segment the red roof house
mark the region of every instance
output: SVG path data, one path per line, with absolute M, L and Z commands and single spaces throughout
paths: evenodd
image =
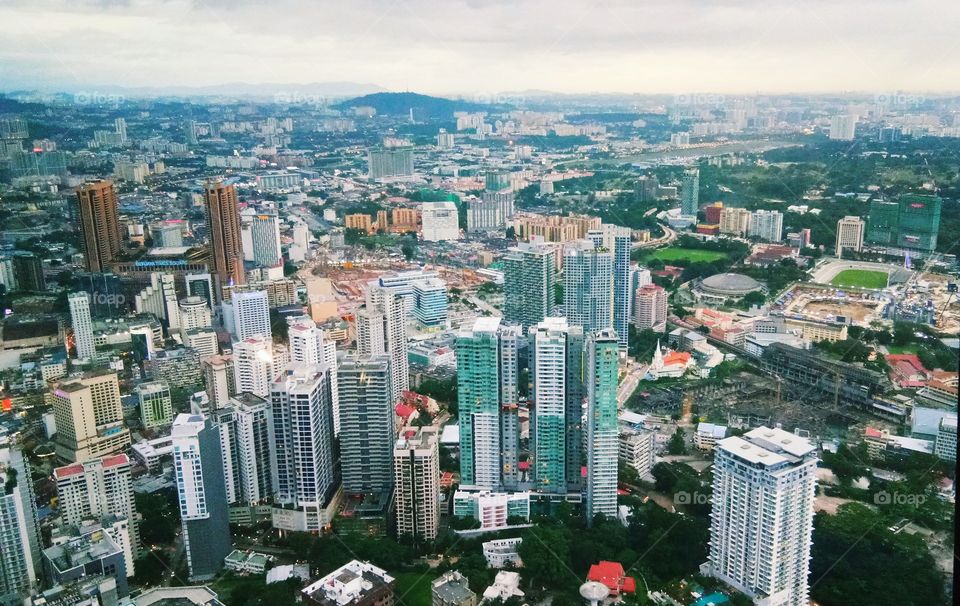
M 634 593 L 636 590 L 636 583 L 634 578 L 626 576 L 622 564 L 618 562 L 604 561 L 598 563 L 591 566 L 588 575 L 588 581 L 600 582 L 609 588 L 611 596 L 617 596 L 623 593 Z

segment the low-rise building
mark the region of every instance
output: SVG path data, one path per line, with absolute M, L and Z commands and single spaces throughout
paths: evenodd
M 432 606 L 477 606 L 477 596 L 469 587 L 468 579 L 456 571 L 448 571 L 431 583 Z
M 522 566 L 522 561 L 519 555 L 519 545 L 523 542 L 521 537 L 493 540 L 482 543 L 483 554 L 489 567 L 498 569 L 503 568 L 509 564 L 514 567 L 518 567 Z
M 394 602 L 394 591 L 395 579 L 383 570 L 367 562 L 353 560 L 301 590 L 302 601 L 309 606 L 392 606 Z
M 712 451 L 718 441 L 726 437 L 727 427 L 710 423 L 702 422 L 697 425 L 693 440 L 695 447 L 702 451 Z

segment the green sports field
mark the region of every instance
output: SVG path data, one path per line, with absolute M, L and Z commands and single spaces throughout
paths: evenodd
M 721 252 L 695 249 L 674 247 L 667 247 L 669 248 L 658 249 L 648 257 L 666 262 L 685 260 L 692 262 L 709 262 L 724 259 L 728 256 Z
M 840 272 L 831 280 L 831 284 L 835 286 L 856 287 L 870 289 L 881 289 L 887 287 L 888 274 L 880 271 L 848 269 Z

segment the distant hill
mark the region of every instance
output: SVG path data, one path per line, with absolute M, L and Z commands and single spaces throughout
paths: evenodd
M 385 92 L 380 92 L 347 100 L 333 106 L 336 109 L 349 109 L 355 107 L 373 107 L 378 115 L 399 116 L 405 116 L 413 109 L 415 119 L 451 119 L 455 111 L 484 111 L 488 112 L 499 107 L 491 105 L 431 96 L 410 92 L 393 93 Z

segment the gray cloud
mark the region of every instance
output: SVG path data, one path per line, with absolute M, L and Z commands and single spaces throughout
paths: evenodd
M 570 92 L 593 91 L 652 92 L 690 91 L 755 92 L 870 90 L 960 90 L 960 71 L 954 65 L 958 42 L 955 34 L 960 8 L 954 0 L 720 0 L 600 0 L 594 3 L 581 0 L 353 0 L 349 2 L 290 0 L 8 0 L 0 3 L 0 22 L 9 24 L 0 40 L 0 87 L 115 84 L 133 86 L 198 85 L 228 82 L 305 82 L 350 80 L 376 83 L 389 88 L 441 93 L 535 88 Z

